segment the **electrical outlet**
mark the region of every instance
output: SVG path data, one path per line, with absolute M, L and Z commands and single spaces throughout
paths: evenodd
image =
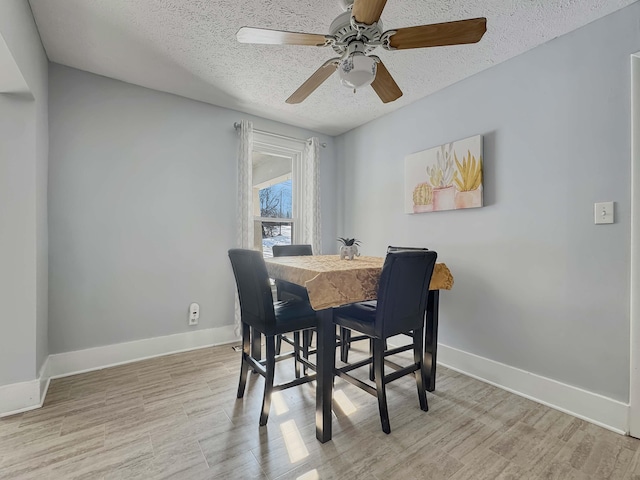
M 192 303 L 189 308 L 188 325 L 193 326 L 198 324 L 199 316 L 199 305 L 196 303 Z

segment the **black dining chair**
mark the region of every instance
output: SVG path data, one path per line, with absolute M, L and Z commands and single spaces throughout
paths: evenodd
M 367 337 L 363 335 L 352 337 L 349 329 L 343 328 L 340 330 L 341 340 L 340 345 L 342 345 L 341 350 L 341 358 L 343 362 L 348 363 L 348 355 L 351 344 L 353 342 L 367 338 Z M 427 251 L 430 249 L 424 247 L 387 246 L 387 253 L 403 251 Z M 373 381 L 375 380 L 375 371 L 374 373 L 373 362 L 370 366 L 369 378 Z M 413 336 L 413 332 L 402 332 L 401 334 L 411 337 Z M 372 355 L 373 346 L 371 339 L 369 349 L 369 355 Z M 407 351 L 412 348 L 411 344 L 404 347 Z M 371 305 L 375 305 L 375 302 Z
M 403 251 L 429 251 L 429 249 L 424 247 L 412 247 L 392 246 L 388 246 L 387 251 L 387 253 Z M 405 332 L 404 334 L 408 336 L 412 336 L 411 332 Z
M 387 254 L 380 277 L 377 300 L 347 305 L 334 309 L 334 321 L 337 325 L 360 333 L 373 340 L 373 353 L 371 357 L 340 368 L 335 368 L 335 374 L 374 396 L 377 396 L 382 428 L 385 433 L 390 433 L 390 426 L 386 395 L 386 385 L 402 376 L 415 373 L 416 382 L 421 410 L 428 411 L 425 383 L 426 368 L 424 363 L 423 340 L 424 319 L 426 310 L 429 286 L 438 254 L 432 251 L 419 250 L 391 252 Z M 412 332 L 413 363 L 385 375 L 385 358 L 407 350 L 407 346 L 387 350 L 386 342 L 389 337 L 406 332 Z M 375 387 L 352 376 L 348 372 L 373 363 Z
M 278 335 L 315 328 L 317 324 L 316 313 L 307 302 L 295 301 L 273 302 L 271 287 L 265 263 L 261 252 L 243 249 L 232 249 L 228 252 L 234 273 L 240 302 L 243 352 L 237 397 L 242 398 L 244 394 L 248 371 L 250 367 L 265 378 L 265 385 L 259 426 L 266 425 L 270 409 L 272 392 L 314 381 L 316 374 L 301 377 L 284 384 L 274 385 L 275 363 L 284 359 L 294 357 L 296 361 L 304 363 L 300 355 L 300 348 L 294 346 L 294 351 L 283 355 L 276 355 L 275 338 Z M 251 354 L 251 335 L 265 335 L 266 357 L 263 361 L 255 358 Z M 314 368 L 308 361 L 307 366 Z
M 348 357 L 351 346 L 351 343 L 368 338 L 366 335 L 352 336 L 350 330 L 345 328 L 340 328 L 340 336 L 339 343 L 341 347 L 340 352 L 341 362 L 348 363 Z M 388 246 L 387 253 L 402 251 L 428 251 L 428 248 L 414 247 L 406 247 Z M 374 380 L 373 366 L 371 366 L 370 373 L 370 379 Z M 370 343 L 369 350 L 370 356 L 372 352 L 372 346 Z M 410 337 L 413 334 L 409 333 Z

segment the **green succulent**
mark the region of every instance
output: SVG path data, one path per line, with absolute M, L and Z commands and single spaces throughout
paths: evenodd
M 347 238 L 339 237 L 337 240 L 341 242 L 344 246 L 347 246 L 360 245 L 360 241 L 354 238 Z

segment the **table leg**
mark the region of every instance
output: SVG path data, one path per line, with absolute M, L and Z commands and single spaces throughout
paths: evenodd
M 332 400 L 333 378 L 335 363 L 335 327 L 333 323 L 333 309 L 329 308 L 317 312 L 318 321 L 317 334 L 317 376 L 316 399 L 316 437 L 320 442 L 324 443 L 332 439 Z
M 437 349 L 438 327 L 439 294 L 439 290 L 430 290 L 428 297 L 425 334 L 425 359 L 424 359 L 427 372 L 427 379 L 425 377 L 426 389 L 431 392 L 435 390 L 436 372 L 436 361 Z

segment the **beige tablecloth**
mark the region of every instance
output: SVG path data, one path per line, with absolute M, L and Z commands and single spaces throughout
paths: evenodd
M 265 259 L 268 273 L 271 278 L 279 279 L 307 287 L 311 305 L 315 310 L 319 310 L 355 302 L 376 299 L 379 278 L 384 261 L 382 257 L 357 257 L 353 260 L 341 260 L 338 255 L 317 255 L 313 256 L 303 256 L 281 257 Z M 445 263 L 437 263 L 430 284 L 430 290 L 450 290 L 453 285 L 453 277 Z

